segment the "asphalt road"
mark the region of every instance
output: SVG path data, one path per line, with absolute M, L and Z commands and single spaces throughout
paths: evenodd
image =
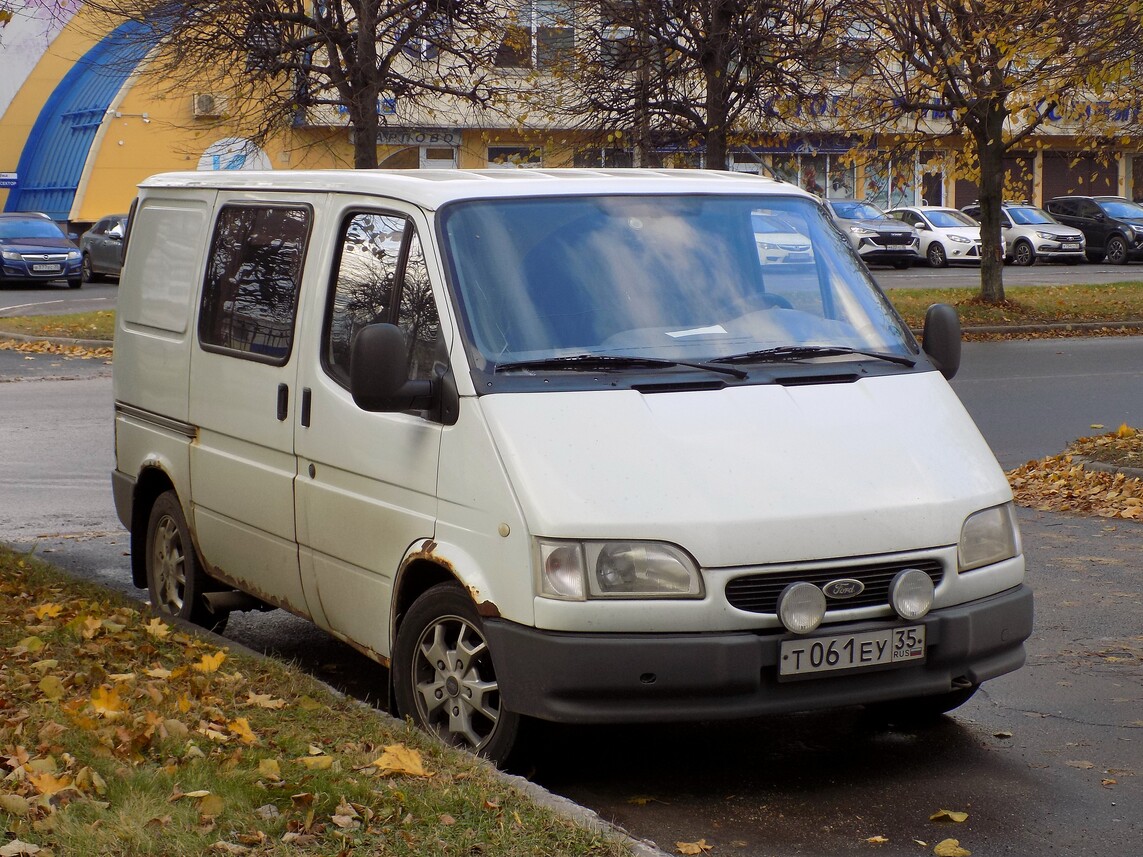
M 530 777 L 672 853 L 676 843 L 705 839 L 717 855 L 907 855 L 931 853 L 936 842 L 953 836 L 976 855 L 1135 855 L 1143 838 L 1143 605 L 1143 525 L 1020 510 L 1032 585 L 1037 593 L 1037 625 L 1025 669 L 994 681 L 939 728 L 918 732 L 886 728 L 849 711 L 732 723 L 661 727 L 541 729 Z M 108 485 L 112 459 L 110 367 L 103 363 L 0 351 L 0 457 L 7 469 L 0 487 L 0 537 L 80 574 L 141 598 L 128 582 L 127 537 L 115 518 Z M 1094 425 L 1143 424 L 1143 337 L 965 344 L 963 368 L 954 385 L 1005 467 L 1053 452 Z M 292 661 L 341 689 L 377 699 L 384 671 L 300 620 L 280 613 L 235 616 L 227 633 L 232 640 Z M 964 810 L 970 817 L 960 825 L 937 825 L 928 818 L 939 809 Z M 876 846 L 866 840 L 877 835 L 889 840 Z

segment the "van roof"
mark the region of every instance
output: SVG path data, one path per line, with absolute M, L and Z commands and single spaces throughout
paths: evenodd
M 724 171 L 683 169 L 564 169 L 494 169 L 356 170 L 202 171 L 157 174 L 141 182 L 139 188 L 198 188 L 355 193 L 408 200 L 431 210 L 454 200 L 501 197 L 621 194 L 683 193 L 688 194 L 761 193 L 810 195 L 796 186 L 762 176 Z

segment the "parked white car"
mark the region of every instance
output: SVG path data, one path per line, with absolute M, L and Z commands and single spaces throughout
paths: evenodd
M 758 211 L 751 214 L 751 222 L 755 237 L 760 262 L 765 265 L 772 264 L 785 264 L 808 263 L 813 261 L 813 247 L 809 237 L 800 233 L 789 221 L 778 215 Z
M 888 215 L 916 227 L 920 238 L 920 254 L 933 267 L 944 267 L 953 262 L 979 263 L 981 259 L 981 238 L 979 224 L 966 214 L 956 209 L 939 206 L 913 206 L 891 209 Z
M 1081 230 L 1062 224 L 1046 211 L 1028 203 L 1002 203 L 1000 218 L 1007 249 L 1005 260 L 1019 266 L 1030 266 L 1038 259 L 1076 264 L 1085 260 L 1086 240 Z M 979 202 L 962 208 L 965 213 L 978 220 L 980 212 Z

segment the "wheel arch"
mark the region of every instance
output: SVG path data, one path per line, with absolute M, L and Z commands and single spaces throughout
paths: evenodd
M 146 544 L 148 523 L 152 508 L 157 498 L 168 490 L 174 490 L 173 482 L 167 473 L 158 466 L 149 466 L 142 470 L 136 482 L 132 504 L 130 536 L 132 583 L 139 588 L 147 588 L 146 569 Z

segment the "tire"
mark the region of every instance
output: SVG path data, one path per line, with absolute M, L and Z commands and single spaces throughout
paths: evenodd
M 145 565 L 150 601 L 153 609 L 160 614 L 183 619 L 212 631 L 222 632 L 229 617 L 229 612 L 211 612 L 201 597 L 210 584 L 210 578 L 201 568 L 177 494 L 172 489 L 159 496 L 152 507 L 147 526 Z
M 1127 263 L 1128 259 L 1128 249 L 1126 240 L 1121 235 L 1115 234 L 1108 238 L 1106 246 L 1106 260 L 1109 264 L 1118 265 L 1123 265 Z
M 69 278 L 67 281 L 68 289 L 77 289 L 81 288 L 83 284 L 83 280 L 80 278 Z
M 926 254 L 929 265 L 935 268 L 942 268 L 947 267 L 948 263 L 947 255 L 942 245 L 939 242 L 935 241 L 929 244 Z
M 884 702 L 866 706 L 867 713 L 878 721 L 904 726 L 921 726 L 930 725 L 938 721 L 942 716 L 964 704 L 975 695 L 980 685 L 973 685 L 965 688 L 960 688 L 941 694 Z
M 1028 241 L 1020 240 L 1014 245 L 1012 260 L 1014 265 L 1024 267 L 1030 266 L 1034 263 L 1036 258 L 1034 249 Z
M 492 656 L 483 633 L 483 624 L 469 595 L 455 583 L 441 583 L 429 589 L 416 600 L 398 626 L 391 667 L 398 713 L 413 720 L 416 725 L 448 744 L 478 754 L 501 766 L 506 762 L 515 742 L 522 718 L 507 709 L 501 701 Z
M 893 267 L 898 270 L 904 270 L 909 268 L 912 266 L 912 262 L 908 260 L 901 260 L 893 262 Z
M 1099 263 L 1103 261 L 1104 257 L 1104 253 L 1099 250 L 1089 250 L 1086 251 L 1086 257 L 1090 263 Z
M 81 278 L 84 283 L 93 283 L 102 281 L 103 277 L 95 272 L 91 260 L 90 255 L 85 253 L 82 258 L 81 269 Z

